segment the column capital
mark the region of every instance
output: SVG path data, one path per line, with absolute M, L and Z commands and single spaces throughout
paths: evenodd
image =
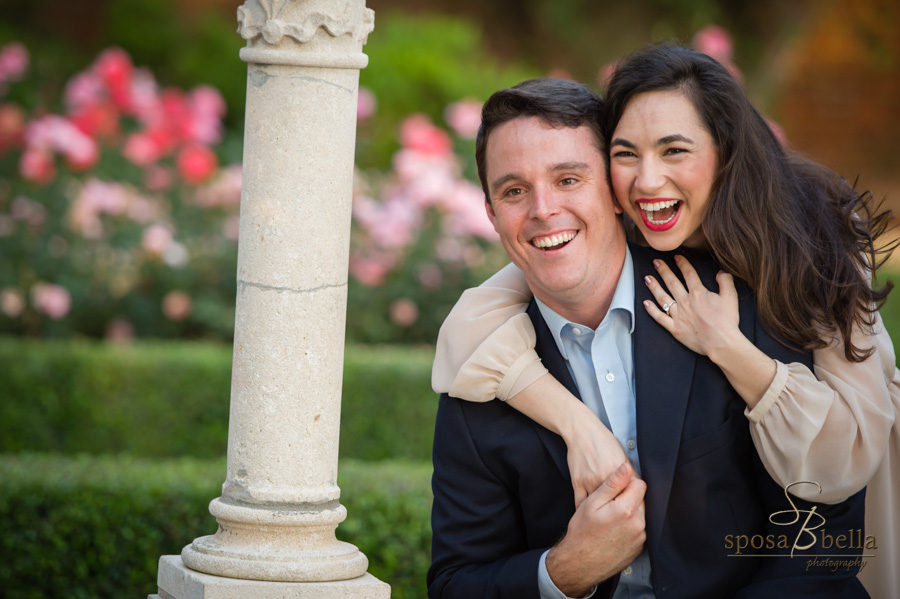
M 368 64 L 368 58 L 361 50 L 374 28 L 374 11 L 365 7 L 365 0 L 247 0 L 237 10 L 238 32 L 248 43 L 240 52 L 241 59 L 249 63 L 334 68 L 362 69 Z

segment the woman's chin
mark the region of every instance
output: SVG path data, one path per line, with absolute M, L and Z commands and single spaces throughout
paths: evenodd
M 679 249 L 683 245 L 685 241 L 683 237 L 669 234 L 663 234 L 642 228 L 641 230 L 647 243 L 654 249 L 661 252 L 670 252 Z

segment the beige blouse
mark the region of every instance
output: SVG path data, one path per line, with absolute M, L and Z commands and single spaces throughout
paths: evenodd
M 813 353 L 813 371 L 800 364 L 777 363 L 776 375 L 763 398 L 753 410 L 745 410 L 753 441 L 768 472 L 782 487 L 797 481 L 817 481 L 822 487 L 821 495 L 812 484 L 793 487 L 792 492 L 806 499 L 829 503 L 841 501 L 867 485 L 866 535 L 876 536 L 877 549 L 863 552 L 874 555 L 859 574 L 872 597 L 900 597 L 900 569 L 894 568 L 900 557 L 900 453 L 900 425 L 893 426 L 900 411 L 900 371 L 896 368 L 894 347 L 879 315 L 873 333 L 854 331 L 853 340 L 860 347 L 874 346 L 874 354 L 861 363 L 846 361 L 840 338 Z M 433 390 L 471 401 L 507 400 L 547 372 L 534 350 L 535 335 L 532 323 L 524 311 L 531 298 L 523 274 L 511 264 L 477 288 L 466 290 L 440 329 L 432 377 Z

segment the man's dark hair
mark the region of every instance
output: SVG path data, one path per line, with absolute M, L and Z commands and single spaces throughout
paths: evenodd
M 482 120 L 476 139 L 476 164 L 480 181 L 487 201 L 490 202 L 486 170 L 486 146 L 490 134 L 495 127 L 520 117 L 536 117 L 551 126 L 577 128 L 584 125 L 589 126 L 594 135 L 597 147 L 603 154 L 604 148 L 600 125 L 600 117 L 603 105 L 598 95 L 584 85 L 571 80 L 542 78 L 523 81 L 515 86 L 495 92 L 485 103 L 482 109 Z

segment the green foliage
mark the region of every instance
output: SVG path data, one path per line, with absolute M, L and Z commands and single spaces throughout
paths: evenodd
M 483 101 L 496 90 L 539 75 L 539 71 L 522 65 L 503 65 L 491 56 L 484 44 L 478 27 L 470 21 L 446 16 L 409 16 L 399 12 L 379 11 L 376 16 L 375 28 L 363 50 L 369 57 L 369 65 L 360 72 L 360 85 L 368 88 L 377 96 L 378 106 L 375 118 L 361 125 L 357 151 L 357 162 L 361 168 L 387 167 L 389 158 L 396 146 L 396 125 L 410 113 L 424 113 L 438 123 L 443 122 L 443 113 L 448 104 L 464 98 L 473 98 Z
M 247 66 L 239 57 L 239 50 L 247 43 L 236 32 L 234 12 L 229 20 L 219 11 L 205 11 L 197 18 L 190 21 L 172 18 L 176 10 L 173 0 L 111 0 L 107 9 L 108 43 L 119 45 L 132 54 L 137 64 L 146 64 L 159 73 L 161 80 L 185 87 L 190 87 L 202 83 L 214 86 L 221 92 L 230 110 L 225 120 L 230 127 L 242 129 L 244 116 Z
M 430 484 L 432 469 L 430 462 L 383 461 L 378 463 L 342 460 L 338 474 L 338 483 L 342 490 L 341 503 L 347 507 L 349 518 L 338 527 L 337 538 L 355 544 L 369 559 L 369 573 L 392 586 L 391 599 L 417 599 L 426 597 L 426 575 L 431 559 L 431 528 L 430 523 L 432 496 Z
M 437 403 L 437 398 L 430 386 L 431 367 L 434 355 L 432 347 L 371 346 L 347 346 L 345 358 L 341 422 L 340 456 L 369 460 L 381 460 L 391 458 L 402 458 L 416 460 L 430 460 Z
M 231 346 L 210 343 L 162 342 L 119 346 L 82 341 L 54 342 L 0 337 L 0 424 L 0 452 L 121 453 L 147 457 L 191 456 L 212 459 L 226 454 L 230 390 Z M 367 459 L 399 458 L 429 460 L 437 400 L 430 388 L 431 348 L 367 348 L 347 346 L 343 390 L 340 452 L 343 457 Z
M 215 533 L 216 523 L 208 511 L 207 502 L 220 495 L 225 469 L 224 462 L 187 459 L 149 461 L 126 457 L 67 457 L 25 454 L 0 456 L 0 550 L 0 586 L 6 599 L 39 599 L 56 596 L 90 599 L 145 596 L 154 592 L 159 556 L 177 554 L 196 537 Z M 341 464 L 337 483 L 345 490 L 341 500 L 348 510 L 348 519 L 338 528 L 338 537 L 357 546 L 370 560 L 369 572 L 392 585 L 392 598 L 401 599 L 424 596 L 424 582 L 430 554 L 430 465 L 394 462 L 367 464 L 350 461 Z

